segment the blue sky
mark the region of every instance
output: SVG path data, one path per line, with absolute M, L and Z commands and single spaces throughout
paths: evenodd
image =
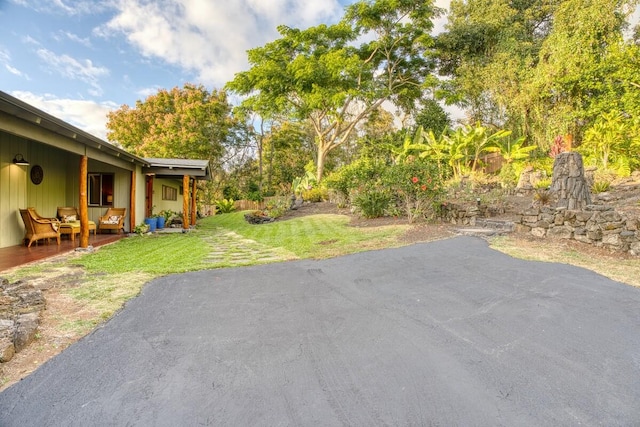
M 355 0 L 0 0 L 0 89 L 101 138 L 106 138 L 106 113 L 125 104 L 132 105 L 163 87 L 169 89 L 187 82 L 205 85 L 209 89 L 220 88 L 238 72 L 247 69 L 246 51 L 277 38 L 276 26 L 282 24 L 300 28 L 337 21 L 343 13 L 344 6 Z M 447 8 L 449 0 L 437 0 L 436 5 Z M 435 27 L 441 28 L 445 20 L 440 20 Z

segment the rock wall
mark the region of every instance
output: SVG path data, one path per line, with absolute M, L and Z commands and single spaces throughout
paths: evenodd
M 533 236 L 563 239 L 571 239 L 600 247 L 604 247 L 614 251 L 627 252 L 636 256 L 640 256 L 640 218 L 629 218 L 610 207 L 602 205 L 588 205 L 582 210 L 571 210 L 564 207 L 552 207 L 532 208 L 522 213 L 521 219 L 516 225 L 516 232 L 530 232 Z
M 476 222 L 481 218 L 488 218 L 497 216 L 505 213 L 505 208 L 501 206 L 492 206 L 485 204 L 460 204 L 447 202 L 441 205 L 441 217 L 444 221 L 454 225 L 469 226 L 476 226 Z
M 35 337 L 40 320 L 40 312 L 45 309 L 45 300 L 41 291 L 26 283 L 20 281 L 12 284 L 5 279 L 0 278 L 0 364 L 8 361 L 18 352 L 28 345 Z

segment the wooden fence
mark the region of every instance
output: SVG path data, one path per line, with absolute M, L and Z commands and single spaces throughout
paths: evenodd
M 271 197 L 265 197 L 263 201 L 259 202 L 247 200 L 238 200 L 234 202 L 235 209 L 236 211 L 253 210 L 262 210 L 268 205 L 270 201 L 275 201 L 281 197 L 276 196 Z M 203 205 L 203 211 L 206 216 L 212 215 L 216 215 L 216 209 L 215 205 Z

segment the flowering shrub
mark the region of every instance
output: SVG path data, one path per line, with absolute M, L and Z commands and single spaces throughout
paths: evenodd
M 413 222 L 416 218 L 428 216 L 435 213 L 435 208 L 442 194 L 444 194 L 444 189 L 439 179 L 437 167 L 434 163 L 423 161 L 416 161 L 409 163 L 405 163 L 391 166 L 386 172 L 383 177 L 383 185 L 393 193 L 398 195 L 400 206 L 404 211 L 408 218 L 409 222 Z

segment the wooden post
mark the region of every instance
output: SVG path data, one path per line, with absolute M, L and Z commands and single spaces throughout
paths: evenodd
M 89 246 L 89 232 L 87 189 L 88 169 L 88 157 L 85 155 L 80 158 L 79 188 L 79 201 L 80 231 L 80 248 L 86 248 Z
M 131 177 L 130 200 L 130 209 L 129 207 L 130 215 L 130 230 L 132 233 L 135 228 L 136 224 L 136 209 L 135 211 L 136 205 L 136 170 L 134 165 L 134 169 L 131 173 Z
M 196 193 L 197 192 L 196 179 L 194 178 L 193 180 L 191 196 L 191 225 L 195 226 L 197 218 Z
M 189 229 L 190 220 L 189 211 L 189 176 L 184 174 L 183 179 L 183 230 Z

